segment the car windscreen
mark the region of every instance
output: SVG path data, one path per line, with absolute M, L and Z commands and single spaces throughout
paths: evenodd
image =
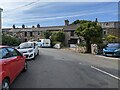
M 33 48 L 35 46 L 31 43 L 24 43 L 20 44 L 19 48 L 22 49 L 29 48 Z
M 107 47 L 112 48 L 120 48 L 120 44 L 108 44 Z

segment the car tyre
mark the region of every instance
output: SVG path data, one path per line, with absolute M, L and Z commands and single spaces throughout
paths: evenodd
M 35 60 L 36 57 L 34 52 L 34 56 L 33 60 Z
M 26 72 L 28 67 L 27 65 L 27 61 L 26 63 L 25 61 L 24 66 L 23 72 Z
M 2 83 L 2 90 L 10 90 L 10 83 L 8 79 L 4 79 Z

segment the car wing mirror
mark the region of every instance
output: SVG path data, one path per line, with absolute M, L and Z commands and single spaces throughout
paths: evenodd
M 18 46 L 17 49 L 20 49 L 20 46 Z

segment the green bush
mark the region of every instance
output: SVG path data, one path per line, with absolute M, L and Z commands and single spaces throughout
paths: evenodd
M 51 38 L 52 46 L 53 46 L 58 43 L 61 43 L 62 47 L 63 45 L 64 47 L 65 35 L 63 31 L 58 31 L 60 32 L 52 33 Z
M 17 46 L 21 43 L 20 40 L 12 36 L 6 35 L 2 35 L 2 44 L 4 45 L 13 46 Z

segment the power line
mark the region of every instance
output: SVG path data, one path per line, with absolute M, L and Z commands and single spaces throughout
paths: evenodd
M 31 2 L 24 5 L 18 7 L 11 10 L 5 11 L 3 11 L 3 13 L 7 13 L 12 12 L 19 9 L 29 6 L 36 3 L 40 1 L 41 0 L 36 0 L 38 1 Z

